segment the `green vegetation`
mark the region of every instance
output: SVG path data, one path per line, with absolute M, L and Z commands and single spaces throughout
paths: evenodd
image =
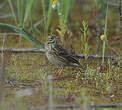
M 52 4 L 53 0 L 50 0 L 48 4 L 44 4 L 46 3 L 45 0 L 40 1 L 42 2 L 43 15 L 44 21 L 44 37 L 46 37 L 47 38 L 49 26 L 50 26 L 50 23 L 52 15 Z M 47 6 L 46 7 L 46 5 L 47 5 Z M 47 7 L 48 7 L 48 8 L 47 9 Z
M 8 94 L 4 96 L 6 100 L 0 101 L 0 110 L 8 110 L 10 106 L 14 103 L 16 105 L 15 108 L 11 108 L 12 110 L 21 109 L 25 110 L 27 109 L 25 105 L 32 105 L 37 108 L 43 105 L 49 105 L 50 107 L 56 104 L 66 104 L 77 105 L 84 104 L 83 109 L 85 110 L 89 109 L 89 104 L 100 104 L 117 103 L 122 102 L 122 96 L 121 92 L 122 84 L 121 77 L 122 79 L 122 69 L 121 65 L 122 63 L 122 59 L 105 59 L 104 56 L 122 56 L 122 48 L 121 44 L 122 40 L 122 32 L 120 26 L 120 17 L 118 13 L 119 2 L 115 0 L 93 0 L 95 1 L 89 0 L 1 0 L 0 3 L 0 48 L 12 47 L 16 48 L 20 47 L 25 48 L 45 48 L 45 43 L 48 37 L 48 35 L 53 33 L 57 35 L 57 28 L 60 28 L 60 38 L 62 42 L 69 50 L 73 50 L 74 53 L 81 53 L 85 54 L 85 59 L 79 59 L 81 64 L 85 67 L 85 70 L 80 69 L 76 68 L 64 68 L 60 77 L 55 78 L 52 76 L 56 76 L 57 72 L 60 67 L 56 67 L 50 64 L 45 57 L 43 53 L 12 53 L 8 51 L 0 53 L 0 66 L 5 66 L 4 72 L 0 69 L 0 74 L 5 72 L 6 74 L 6 80 L 16 82 L 15 87 L 10 88 L 7 93 Z M 22 97 L 22 99 L 17 99 L 14 95 L 17 90 L 21 88 L 18 84 L 18 82 L 31 83 L 36 85 L 32 85 L 34 92 L 33 96 Z M 88 58 L 89 54 L 98 54 L 102 56 L 102 58 L 93 58 L 89 57 Z M 12 16 L 4 16 L 9 14 Z M 10 99 L 16 99 L 13 101 Z M 5 105 L 6 102 L 8 106 Z M 80 110 L 80 108 L 76 110 Z M 51 76 L 52 78 L 48 77 Z
M 83 54 L 85 54 L 85 58 L 87 58 L 88 53 L 89 55 L 89 51 L 88 38 L 88 33 L 87 35 L 88 31 L 87 33 L 88 29 L 88 25 L 84 20 L 82 23 L 83 27 L 84 28 L 80 30 L 83 32 L 83 35 L 81 35 L 81 40 L 82 44 Z
M 106 46 L 105 48 L 107 40 L 107 26 L 108 14 L 108 3 L 107 6 L 106 13 L 105 24 L 104 33 L 105 39 L 103 41 L 103 46 L 102 49 L 103 47 L 102 53 L 102 57 L 103 55 L 102 60 L 102 65 L 104 62 L 105 50 Z
M 71 4 L 73 0 L 69 0 L 65 1 L 67 0 L 63 0 L 59 2 L 58 14 L 59 18 L 59 27 L 61 30 L 62 36 L 61 37 L 61 41 L 64 42 L 64 35 L 68 29 L 68 25 L 71 23 L 69 23 L 70 19 L 70 15 L 69 11 L 70 13 Z

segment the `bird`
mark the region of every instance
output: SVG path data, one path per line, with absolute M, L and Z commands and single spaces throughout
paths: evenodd
M 46 49 L 46 56 L 50 63 L 52 63 L 54 65 L 59 66 L 63 68 L 64 67 L 81 67 L 81 65 L 77 59 L 67 50 L 63 47 L 59 41 L 57 36 L 53 34 L 51 34 L 48 38 L 48 40 L 45 47 Z

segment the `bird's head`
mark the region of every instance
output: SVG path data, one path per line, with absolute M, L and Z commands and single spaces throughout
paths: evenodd
M 54 35 L 54 34 L 50 34 L 52 35 L 48 36 L 48 43 L 56 43 L 57 41 L 57 36 Z

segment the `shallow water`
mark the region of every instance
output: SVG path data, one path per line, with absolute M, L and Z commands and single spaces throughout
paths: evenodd
M 56 105 L 59 104 L 74 104 L 78 105 L 90 100 L 90 103 L 101 104 L 105 104 L 122 103 L 122 65 L 121 67 L 122 61 L 120 60 L 116 60 L 106 59 L 104 65 L 101 65 L 101 59 L 93 58 L 84 59 L 80 59 L 80 63 L 84 66 L 87 67 L 87 71 L 80 70 L 76 68 L 65 68 L 62 72 L 61 78 L 59 78 L 52 80 L 52 85 L 49 85 L 48 75 L 54 75 L 58 72 L 58 68 L 50 64 L 45 57 L 44 53 L 17 53 L 5 52 L 4 54 L 0 54 L 1 55 L 0 60 L 0 67 L 6 66 L 0 70 L 0 78 L 2 86 L 0 88 L 0 110 L 42 110 L 39 108 L 52 104 Z M 83 53 L 83 51 L 80 34 L 80 28 L 82 28 L 82 21 L 84 20 L 89 23 L 88 34 L 89 37 L 88 42 L 90 49 L 88 53 L 91 54 L 102 54 L 102 41 L 98 38 L 97 40 L 97 34 L 103 34 L 104 22 L 105 17 L 104 10 L 104 6 L 102 10 L 93 3 L 85 1 L 78 0 L 71 10 L 72 11 L 71 16 L 71 23 L 73 36 L 66 35 L 63 45 L 70 50 L 76 53 Z M 105 55 L 121 56 L 122 50 L 122 32 L 119 26 L 120 24 L 118 12 L 116 7 L 110 6 L 109 5 L 108 26 L 107 34 L 108 40 L 106 46 Z M 19 40 L 18 36 L 13 36 L 11 35 L 6 37 L 4 47 L 13 47 L 34 48 L 30 42 L 23 38 L 19 45 Z M 55 30 L 57 22 L 57 19 L 52 21 L 51 27 L 55 33 Z M 39 39 L 44 41 L 45 37 L 44 39 L 42 35 L 38 35 L 35 31 L 34 35 L 37 35 Z M 0 47 L 3 47 L 3 36 L 0 36 Z M 6 19 L 0 19 L 1 22 L 9 22 L 8 18 Z M 8 30 L 0 28 L 0 32 L 7 32 Z M 55 11 L 53 17 L 58 16 Z M 42 16 L 38 14 L 37 20 Z M 97 25 L 99 25 L 100 30 L 97 30 Z M 42 27 L 39 27 L 41 33 L 42 31 Z M 13 21 L 10 20 L 11 25 Z M 52 88 L 52 92 L 50 93 L 51 88 Z M 100 19 L 97 21 L 97 17 Z M 102 108 L 98 110 L 103 110 Z M 36 13 L 32 13 L 35 15 Z M 5 84 L 3 83 L 5 80 Z

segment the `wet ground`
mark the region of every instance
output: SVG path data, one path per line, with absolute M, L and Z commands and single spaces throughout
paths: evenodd
M 60 77 L 52 78 L 54 79 L 49 79 L 49 75 L 54 76 L 56 75 L 59 68 L 52 65 L 48 62 L 44 54 L 45 53 L 19 53 L 5 52 L 0 54 L 0 78 L 1 82 L 0 87 L 0 110 L 42 110 L 41 107 L 49 105 L 66 104 L 77 105 L 85 103 L 86 104 L 90 103 L 91 104 L 113 104 L 122 102 L 122 60 L 118 59 L 106 59 L 103 65 L 101 58 L 91 58 L 85 59 L 83 58 L 79 59 L 81 64 L 87 69 L 84 70 L 76 68 L 64 68 Z M 72 36 L 66 35 L 65 38 L 65 42 L 63 42 L 63 45 L 70 50 L 76 53 L 83 53 L 83 45 L 81 41 L 81 32 L 80 28 L 82 28 L 82 20 L 88 21 L 88 34 L 89 38 L 88 41 L 89 49 L 88 54 L 97 54 L 102 55 L 102 43 L 104 42 L 99 39 L 99 36 L 105 32 L 103 31 L 105 20 L 105 11 L 104 7 L 100 8 L 101 6 L 97 7 L 97 5 L 93 3 L 89 2 L 85 2 L 78 0 L 71 10 L 71 22 L 70 24 L 72 28 L 70 31 L 73 33 Z M 116 6 L 110 5 L 109 8 L 107 34 L 107 39 L 105 55 L 118 56 L 122 56 L 122 32 L 120 26 L 119 16 L 118 11 Z M 0 47 L 29 48 L 34 48 L 30 42 L 23 38 L 21 40 L 21 44 L 19 41 L 19 36 L 15 35 L 9 35 L 4 38 L 2 34 L 0 37 Z M 56 23 L 57 25 L 57 19 L 52 21 L 51 28 L 55 33 L 55 28 L 57 28 Z M 38 36 L 38 39 L 45 41 L 42 35 L 33 32 L 33 34 Z M 1 22 L 9 22 L 8 18 L 4 19 L 0 19 Z M 8 32 L 8 30 L 0 28 L 0 32 Z M 42 25 L 37 28 L 43 33 Z M 57 16 L 56 12 L 54 10 L 54 17 Z M 36 9 L 40 14 L 40 9 Z M 14 22 L 10 20 L 10 25 Z M 112 110 L 111 108 L 106 110 Z M 102 108 L 97 110 L 103 110 Z M 121 108 L 117 109 L 121 110 Z
M 61 76 L 59 77 L 54 78 L 51 80 L 47 77 L 50 75 L 54 77 L 59 68 L 56 67 L 50 64 L 46 59 L 44 55 L 45 54 L 35 53 L 22 53 L 20 54 L 11 54 L 6 61 L 6 65 L 8 65 L 4 68 L 5 82 L 0 88 L 1 96 L 2 100 L 1 101 L 1 108 L 2 106 L 6 107 L 12 106 L 10 110 L 16 110 L 16 107 L 23 105 L 25 105 L 23 109 L 28 110 L 33 109 L 31 110 L 36 110 L 33 108 L 36 108 L 49 105 L 50 103 L 50 98 L 51 96 L 51 101 L 54 105 L 61 104 L 80 104 L 84 103 L 84 99 L 89 101 L 90 99 L 90 103 L 101 104 L 109 104 L 118 103 L 122 102 L 122 72 L 121 63 L 115 60 L 106 60 L 104 65 L 101 65 L 101 59 L 96 59 L 90 58 L 85 60 L 84 58 L 80 60 L 81 64 L 86 65 L 87 70 L 85 72 L 82 70 L 77 69 L 79 68 L 65 68 L 62 72 Z M 8 102 L 7 106 L 6 105 Z M 9 109 L 4 109 L 7 110 Z

